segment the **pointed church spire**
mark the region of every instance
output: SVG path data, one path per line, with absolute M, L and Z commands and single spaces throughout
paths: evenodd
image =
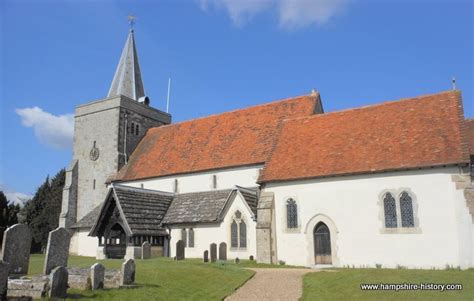
M 141 97 L 145 96 L 144 87 L 142 79 L 134 37 L 134 31 L 132 27 L 131 28 L 118 65 L 109 91 L 108 96 L 109 97 L 124 95 L 138 101 Z

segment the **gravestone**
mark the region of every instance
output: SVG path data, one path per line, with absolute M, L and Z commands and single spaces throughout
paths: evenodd
M 150 259 L 151 257 L 151 246 L 149 242 L 145 241 L 142 245 L 142 250 L 141 259 Z
M 181 260 L 185 259 L 185 249 L 184 242 L 181 240 L 179 240 L 176 244 L 176 260 Z
M 225 242 L 221 242 L 219 245 L 219 260 L 227 260 L 227 244 Z
M 214 243 L 213 242 L 210 246 L 210 258 L 211 262 L 215 262 L 217 259 L 217 245 Z
M 254 256 L 252 255 L 250 255 L 249 258 L 250 261 L 253 261 L 254 260 Z
M 49 298 L 66 298 L 67 294 L 68 282 L 68 272 L 66 267 L 60 266 L 59 267 L 55 267 L 52 271 L 49 277 L 50 278 L 49 283 L 50 287 L 49 294 Z
M 9 264 L 0 260 L 0 300 L 6 300 L 7 289 L 8 285 L 8 278 Z
M 122 264 L 121 275 L 121 281 L 120 285 L 129 285 L 134 283 L 135 279 L 135 273 L 136 269 L 135 267 L 135 263 L 133 259 L 128 259 Z
M 104 287 L 105 268 L 102 264 L 98 263 L 94 263 L 96 264 L 92 265 L 90 270 L 91 288 L 93 290 L 105 288 Z
M 48 241 L 45 260 L 44 265 L 43 274 L 48 275 L 54 267 L 62 266 L 66 267 L 67 265 L 69 249 L 70 239 L 70 234 L 64 227 L 59 227 L 54 230 L 49 232 Z
M 209 260 L 209 254 L 208 250 L 205 250 L 203 254 L 203 262 L 208 262 Z
M 235 265 L 236 264 L 239 264 L 240 262 L 240 260 L 237 256 L 234 260 Z
M 1 260 L 9 263 L 9 274 L 15 274 L 20 275 L 28 273 L 29 260 L 30 256 L 31 240 L 31 235 L 30 230 L 28 226 L 23 224 L 16 224 L 6 229 L 4 233 L 3 238 L 2 252 L 2 256 Z

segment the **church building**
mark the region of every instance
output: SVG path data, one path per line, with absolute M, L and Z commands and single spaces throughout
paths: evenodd
M 474 140 L 474 119 L 465 120 L 460 90 L 455 90 L 385 102 L 370 106 L 325 113 L 320 94 L 314 90 L 309 94 L 173 124 L 170 114 L 153 108 L 143 84 L 133 30 L 130 31 L 107 97 L 76 107 L 73 159 L 66 173 L 60 225 L 73 232 L 70 253 L 101 258 L 140 258 L 142 242 L 151 243 L 153 256 L 176 256 L 177 241 L 184 242 L 186 258 L 202 258 L 212 243 L 225 245 L 228 259 L 254 257 L 258 262 L 307 266 L 321 265 L 361 267 L 414 268 L 474 267 L 474 186 L 473 182 Z

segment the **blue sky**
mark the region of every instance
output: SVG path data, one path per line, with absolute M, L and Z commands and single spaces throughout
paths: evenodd
M 43 1 L 1 0 L 0 8 L 0 186 L 13 198 L 32 194 L 48 174 L 53 175 L 61 168 L 67 166 L 71 159 L 72 114 L 75 106 L 106 96 L 127 35 L 128 27 L 126 16 L 132 11 L 137 17 L 135 34 L 145 88 L 154 106 L 164 110 L 168 77 L 172 78 L 170 111 L 175 122 L 308 93 L 314 88 L 321 93 L 326 112 L 451 89 L 451 77 L 456 76 L 458 88 L 462 90 L 466 117 L 474 117 L 473 96 L 473 0 L 357 1 L 353 0 L 237 0 L 143 1 Z

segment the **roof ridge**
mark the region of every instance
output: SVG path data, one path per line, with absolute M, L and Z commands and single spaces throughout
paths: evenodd
M 194 194 L 206 193 L 215 192 L 224 192 L 229 191 L 236 190 L 236 188 L 228 188 L 226 189 L 217 189 L 201 191 L 192 192 L 180 193 L 176 193 L 175 196 L 180 196 Z
M 235 113 L 240 111 L 244 111 L 257 108 L 262 107 L 273 105 L 306 97 L 313 98 L 317 97 L 320 94 L 318 93 L 314 95 L 302 95 L 291 97 L 286 98 L 255 105 L 249 107 L 241 108 L 236 109 L 219 113 L 212 114 L 191 119 L 169 124 L 151 128 L 148 131 L 171 127 L 173 126 L 180 125 L 187 123 L 209 118 L 214 117 L 222 116 L 223 115 Z
M 415 101 L 424 98 L 445 94 L 460 93 L 460 90 L 449 90 L 440 92 L 437 93 L 425 94 L 413 97 L 407 97 L 394 100 L 388 100 L 381 102 L 358 107 L 350 108 L 329 112 L 322 114 L 315 114 L 306 116 L 302 116 L 293 118 L 287 118 L 283 119 L 283 122 L 294 121 L 303 119 L 307 119 L 319 117 L 322 118 L 325 116 L 356 111 L 359 111 L 371 108 L 378 107 L 405 102 Z
M 164 195 L 174 196 L 175 194 L 173 193 L 159 190 L 155 190 L 151 189 L 134 187 L 126 185 L 114 183 L 111 184 L 111 185 L 114 189 L 118 188 L 121 189 L 134 191 L 148 193 L 152 193 Z

